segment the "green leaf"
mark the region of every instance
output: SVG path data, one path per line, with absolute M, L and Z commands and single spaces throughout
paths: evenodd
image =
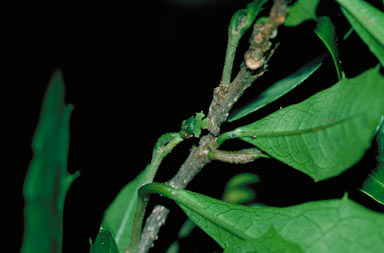
M 281 237 L 276 231 L 272 226 L 267 232 L 260 237 L 256 239 L 247 241 L 237 244 L 229 246 L 223 253 L 242 253 L 247 252 L 274 253 L 278 252 L 291 253 L 303 253 L 303 250 L 296 244 L 288 241 Z
M 223 195 L 222 199 L 225 201 L 233 203 L 244 203 L 252 200 L 255 196 L 255 192 L 248 188 L 246 187 L 249 185 L 253 183 L 259 182 L 260 178 L 256 175 L 251 173 L 241 173 L 234 176 L 227 182 Z
M 261 11 L 262 7 L 268 0 L 255 0 L 248 4 L 247 5 L 247 9 L 238 10 L 232 17 L 230 23 L 228 33 L 229 31 L 229 36 L 232 32 L 232 34 L 239 34 L 240 38 L 242 37 L 242 36 L 252 24 L 255 20 L 259 12 Z
M 176 241 L 172 243 L 168 248 L 166 252 L 167 253 L 179 253 L 179 243 L 180 242 Z
M 384 247 L 384 215 L 368 209 L 346 198 L 341 199 L 310 202 L 294 206 L 281 208 L 269 207 L 262 207 L 254 208 L 218 200 L 196 193 L 184 190 L 179 190 L 163 184 L 154 183 L 143 186 L 140 190 L 140 194 L 159 193 L 175 201 L 192 220 L 224 249 L 249 241 L 254 241 L 263 237 L 269 240 L 268 244 L 274 241 L 278 246 L 285 243 L 292 248 L 296 245 L 306 252 L 336 252 L 380 252 Z M 266 242 L 259 247 L 268 246 Z M 276 230 L 275 234 L 272 229 Z
M 255 100 L 239 110 L 232 113 L 229 117 L 227 121 L 230 122 L 237 120 L 246 116 L 262 108 L 268 104 L 276 100 L 284 95 L 299 85 L 303 82 L 310 76 L 321 66 L 324 56 L 321 56 L 306 64 L 296 71 L 295 72 L 272 85 L 259 95 Z
M 239 36 L 242 36 L 253 23 L 255 20 L 257 16 L 262 9 L 262 6 L 269 0 L 255 0 L 248 4 L 247 5 L 247 9 L 243 11 L 247 12 L 246 13 L 245 16 L 245 20 L 240 20 L 240 22 L 234 23 L 233 24 L 231 19 L 230 28 L 231 30 L 237 29 L 238 31 L 241 35 Z
M 222 199 L 227 202 L 236 203 L 242 203 L 247 202 L 251 200 L 255 197 L 255 193 L 246 186 L 253 183 L 259 182 L 259 178 L 257 175 L 250 173 L 241 173 L 234 176 L 227 182 L 223 195 Z M 178 252 L 179 242 L 180 239 L 188 237 L 196 226 L 195 224 L 191 219 L 187 218 L 187 219 L 182 226 L 179 231 L 178 236 L 178 240 L 171 244 L 166 253 Z
M 238 138 L 256 146 L 271 156 L 310 176 L 317 181 L 336 176 L 358 162 L 370 146 L 377 127 L 384 112 L 384 79 L 377 68 L 368 70 L 355 78 L 341 80 L 337 84 L 314 95 L 301 103 L 293 105 L 275 112 L 262 119 L 251 124 L 240 127 L 219 137 L 216 142 L 220 143 L 229 138 Z
M 378 164 L 377 168 L 369 178 L 365 181 L 361 191 L 365 193 L 374 199 L 378 202 L 384 205 L 384 123 L 382 123 L 380 128 L 377 134 L 378 152 Z
M 316 12 L 318 4 L 319 4 L 319 0 L 297 0 L 294 5 L 290 6 L 289 9 L 289 13 L 286 20 L 284 24 L 287 26 L 297 26 L 301 24 L 303 22 L 309 20 L 317 20 Z
M 318 21 L 317 27 L 314 31 L 323 42 L 329 51 L 333 59 L 339 80 L 342 78 L 341 71 L 341 69 L 339 57 L 336 40 L 336 35 L 335 28 L 330 18 L 328 17 L 321 17 Z
M 364 183 L 364 185 L 361 190 L 363 192 L 378 202 L 384 205 L 384 167 L 382 166 L 381 166 L 371 175 L 369 177 Z
M 378 58 L 382 65 L 384 66 L 384 13 L 371 5 L 364 1 L 358 0 L 336 0 L 342 7 L 342 11 L 345 16 L 355 30 L 374 55 Z
M 93 243 L 90 249 L 90 253 L 119 253 L 119 252 L 117 248 L 116 243 L 111 232 L 105 230 L 101 230 L 103 231 L 100 231 L 96 238 L 94 245 Z
M 102 223 L 102 227 L 106 230 L 110 231 L 115 239 L 117 245 L 120 252 L 125 252 L 126 249 L 130 242 L 131 238 L 132 229 L 135 216 L 136 208 L 137 204 L 138 196 L 137 192 L 146 174 L 146 169 L 133 180 L 124 187 L 118 194 L 106 211 L 105 211 Z
M 22 249 L 22 253 L 37 252 L 61 252 L 63 231 L 63 212 L 65 196 L 68 189 L 73 180 L 78 176 L 79 173 L 72 175 L 67 172 L 67 165 L 69 141 L 69 122 L 72 109 L 72 105 L 66 105 L 64 101 L 65 89 L 60 71 L 55 72 L 46 91 L 36 132 L 32 142 L 32 147 L 34 155 L 24 182 L 25 209 L 24 210 L 25 220 L 24 239 Z
M 199 138 L 201 133 L 202 129 L 207 129 L 208 127 L 208 119 L 206 118 L 204 119 L 205 116 L 203 112 L 199 112 L 201 113 L 196 113 L 196 116 L 193 116 L 182 122 L 181 133 L 181 135 L 185 138 L 189 138 L 195 136 L 193 137 Z

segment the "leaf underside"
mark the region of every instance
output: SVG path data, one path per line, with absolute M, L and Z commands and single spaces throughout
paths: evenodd
M 267 232 L 260 237 L 256 239 L 243 242 L 238 244 L 232 245 L 225 249 L 224 253 L 242 253 L 247 252 L 274 253 L 278 252 L 291 253 L 303 253 L 303 250 L 296 244 L 288 241 L 281 237 L 272 226 Z
M 310 202 L 294 206 L 281 208 L 269 207 L 261 207 L 255 208 L 221 201 L 196 193 L 184 190 L 178 190 L 163 184 L 154 183 L 144 186 L 142 190 L 159 193 L 174 200 L 192 220 L 224 249 L 244 244 L 251 244 L 263 237 L 268 238 L 269 243 L 260 244 L 260 247 L 273 247 L 273 243 L 288 244 L 299 252 L 298 247 L 305 252 L 380 252 L 384 247 L 384 215 L 370 210 L 346 198 L 341 199 Z
M 277 159 L 310 176 L 317 181 L 336 176 L 347 169 L 360 160 L 364 153 L 369 148 L 382 114 L 384 114 L 384 79 L 377 69 L 371 69 L 352 79 L 343 79 L 333 86 L 314 95 L 301 103 L 290 106 L 275 112 L 260 120 L 248 125 L 238 128 L 232 132 L 242 140 L 252 144 Z

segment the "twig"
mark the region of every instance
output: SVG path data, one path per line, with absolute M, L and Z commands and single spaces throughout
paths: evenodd
M 240 40 L 244 34 L 252 24 L 261 10 L 263 6 L 267 0 L 261 0 L 259 1 L 254 1 L 247 5 L 247 9 L 243 9 L 236 12 L 231 19 L 228 31 L 228 40 L 226 54 L 223 71 L 221 82 L 221 86 L 229 86 L 231 79 L 232 70 L 233 64 L 235 57 L 237 48 Z
M 249 69 L 255 70 L 263 66 L 268 58 L 266 55 L 270 50 L 272 43 L 269 41 L 276 36 L 278 26 L 284 23 L 287 13 L 287 8 L 286 4 L 284 0 L 275 0 L 273 7 L 272 7 L 268 21 L 264 24 L 255 24 L 252 36 L 250 42 L 250 46 L 249 50 L 245 53 L 245 60 L 246 64 Z
M 213 99 L 210 106 L 208 115 L 209 125 L 209 130 L 212 136 L 219 136 L 221 124 L 225 122 L 229 114 L 229 112 L 237 101 L 248 87 L 260 76 L 264 74 L 265 69 L 262 68 L 257 74 L 250 70 L 243 64 L 242 64 L 241 68 L 235 79 L 233 81 L 229 86 L 220 85 L 214 89 Z
M 210 162 L 208 155 L 209 151 L 216 148 L 216 138 L 210 135 L 206 135 L 201 138 L 200 142 L 198 147 L 193 147 L 187 159 L 182 165 L 177 173 L 167 184 L 175 188 L 184 189 L 187 185 L 200 171 L 204 166 Z M 157 205 L 153 210 L 147 220 L 143 230 L 141 236 L 137 252 L 142 253 L 147 252 L 153 244 L 161 227 L 164 223 L 169 211 L 165 206 Z
M 146 175 L 142 183 L 142 185 L 153 182 L 156 173 L 162 161 L 168 153 L 169 154 L 173 149 L 173 148 L 183 141 L 183 139 L 180 133 L 166 133 L 161 136 L 156 143 L 153 151 L 151 163 L 148 164 L 146 168 Z M 135 216 L 132 228 L 131 240 L 129 246 L 126 248 L 133 249 L 137 247 L 139 242 L 141 233 L 141 229 L 145 212 L 149 199 L 148 197 L 144 198 L 145 199 L 138 197 L 137 202 Z
M 220 132 L 221 124 L 225 122 L 231 109 L 235 103 L 249 86 L 260 76 L 264 74 L 267 60 L 269 58 L 268 53 L 271 47 L 270 40 L 276 32 L 277 27 L 284 22 L 287 11 L 285 0 L 275 0 L 274 5 L 271 10 L 269 19 L 265 25 L 255 25 L 250 47 L 245 56 L 245 64 L 242 64 L 241 68 L 235 79 L 228 85 L 220 85 L 214 89 L 213 99 L 210 105 L 208 116 L 210 133 L 201 138 L 198 147 L 193 147 L 187 159 L 182 165 L 177 173 L 167 184 L 178 189 L 184 189 L 188 184 L 201 170 L 206 165 L 212 160 L 209 157 L 209 152 L 218 148 L 216 140 Z M 154 242 L 161 227 L 164 223 L 169 212 L 168 208 L 158 205 L 153 210 L 147 220 L 141 235 L 141 239 L 139 243 L 138 252 L 141 253 L 148 252 Z
M 255 148 L 248 148 L 250 149 L 245 149 L 237 151 L 229 151 L 217 150 L 213 150 L 209 153 L 209 157 L 211 160 L 215 160 L 229 163 L 242 164 L 252 162 L 259 158 L 269 158 L 269 156 L 261 152 L 259 149 Z

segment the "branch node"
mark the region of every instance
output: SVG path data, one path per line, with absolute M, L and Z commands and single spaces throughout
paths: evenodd
M 234 80 L 230 83 L 232 69 L 233 55 L 230 55 L 226 61 L 225 70 L 226 76 L 223 77 L 220 85 L 214 89 L 212 101 L 209 108 L 209 112 L 207 117 L 209 134 L 201 137 L 198 147 L 193 147 L 187 159 L 182 165 L 177 173 L 167 184 L 178 189 L 184 189 L 187 185 L 200 171 L 203 167 L 211 161 L 210 156 L 216 159 L 221 157 L 236 163 L 243 163 L 251 161 L 259 157 L 268 157 L 257 149 L 237 151 L 227 154 L 219 153 L 224 151 L 216 151 L 219 145 L 216 141 L 217 137 L 220 133 L 221 124 L 225 122 L 232 107 L 245 91 L 257 78 L 265 73 L 267 63 L 274 49 L 270 50 L 272 45 L 270 39 L 274 37 L 277 31 L 277 27 L 283 23 L 287 14 L 287 8 L 285 0 L 275 0 L 268 21 L 263 25 L 255 25 L 254 30 L 250 42 L 250 47 L 245 56 L 245 62 L 241 65 L 240 70 Z M 167 208 L 160 206 L 156 206 L 149 217 L 142 232 L 138 250 L 139 253 L 147 252 L 155 239 L 169 212 Z M 230 46 L 228 47 L 232 54 L 236 51 Z M 214 153 L 210 154 L 213 149 Z

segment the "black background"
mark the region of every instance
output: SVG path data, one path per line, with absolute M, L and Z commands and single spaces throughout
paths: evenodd
M 157 138 L 165 132 L 178 131 L 182 121 L 200 111 L 207 112 L 213 89 L 219 83 L 225 54 L 227 26 L 231 16 L 236 9 L 245 8 L 247 2 L 234 0 L 220 1 L 208 1 L 204 4 L 170 1 L 145 1 L 123 4 L 102 3 L 72 4 L 64 2 L 39 6 L 24 6 L 22 10 L 16 8 L 9 19 L 12 59 L 8 64 L 12 69 L 10 83 L 14 99 L 8 105 L 14 115 L 11 126 L 19 129 L 13 141 L 16 147 L 13 165 L 17 172 L 17 194 L 16 245 L 19 252 L 22 239 L 23 221 L 23 208 L 22 185 L 32 154 L 30 146 L 37 122 L 43 96 L 53 71 L 62 70 L 67 91 L 66 100 L 74 106 L 71 122 L 71 134 L 69 160 L 69 172 L 80 171 L 81 175 L 70 188 L 65 202 L 64 221 L 64 252 L 88 252 L 90 238 L 95 238 L 105 209 L 122 187 L 150 162 L 153 145 Z M 276 161 L 264 160 L 241 166 L 212 162 L 195 179 L 188 188 L 220 199 L 225 182 L 233 175 L 240 172 L 256 172 L 261 178 L 262 182 L 254 186 L 257 193 L 256 201 L 270 205 L 285 206 L 312 200 L 338 198 L 348 191 L 351 198 L 376 210 L 381 208 L 356 190 L 375 163 L 376 150 L 372 148 L 358 164 L 339 177 L 315 184 L 309 177 Z M 243 104 L 268 85 L 288 74 L 303 64 L 326 50 L 324 46 L 312 31 L 315 23 L 307 22 L 298 28 L 281 28 L 277 38 L 282 43 L 269 65 L 269 70 L 238 103 Z M 224 130 L 256 120 L 279 108 L 301 101 L 317 91 L 328 87 L 338 80 L 331 60 L 328 56 L 323 67 L 298 89 L 257 114 L 235 123 L 224 125 Z M 347 76 L 353 76 L 376 64 L 375 59 L 354 33 L 345 43 L 340 37 L 340 51 L 343 67 Z M 172 202 L 153 196 L 154 203 L 166 203 L 173 210 L 152 252 L 164 252 L 176 237 L 178 228 L 186 217 Z M 165 160 L 155 181 L 167 181 L 176 171 L 187 155 L 190 147 L 197 140 L 188 140 L 182 144 Z M 212 240 L 203 236 L 198 229 L 193 235 L 200 242 L 185 239 L 180 252 L 211 252 L 219 249 Z M 338 13 L 338 8 L 332 1 L 320 5 L 319 14 L 331 15 L 342 35 L 349 28 Z M 245 145 L 231 141 L 222 148 L 239 148 Z M 244 38 L 238 50 L 243 54 L 248 42 Z M 235 70 L 241 60 L 241 56 L 236 59 Z

